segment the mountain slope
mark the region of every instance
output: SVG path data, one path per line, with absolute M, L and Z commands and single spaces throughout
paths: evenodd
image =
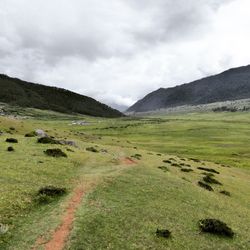
M 204 104 L 222 101 L 233 100 L 237 100 L 241 99 L 250 98 L 250 65 L 241 67 L 228 70 L 220 74 L 212 76 L 186 84 L 167 89 L 161 88 L 149 94 L 129 108 L 127 111 L 130 112 L 140 112 L 156 110 L 157 109 L 173 107 L 184 105 L 193 105 Z
M 30 107 L 34 108 L 51 110 L 60 112 L 65 113 L 76 113 L 88 115 L 92 116 L 109 117 L 119 117 L 124 115 L 118 111 L 107 106 L 89 97 L 85 96 L 63 89 L 54 87 L 50 87 L 38 84 L 27 82 L 16 78 L 12 78 L 2 74 L 0 74 L 0 102 L 8 103 L 8 104 L 20 106 L 25 107 Z

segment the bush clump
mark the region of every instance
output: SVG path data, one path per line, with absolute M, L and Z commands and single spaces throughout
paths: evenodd
M 221 174 L 219 172 L 211 168 L 199 167 L 197 168 L 200 170 L 206 171 L 212 173 Z
M 41 188 L 40 188 L 38 192 L 37 191 L 36 200 L 40 203 L 48 203 L 53 201 L 54 199 L 63 195 L 66 194 L 66 190 L 65 188 L 61 188 L 53 186 L 46 186 Z
M 228 228 L 227 224 L 219 220 L 215 219 L 204 219 L 199 221 L 199 225 L 202 232 L 205 232 L 219 235 L 228 237 L 233 238 L 234 234 L 233 230 L 229 227 Z
M 208 175 L 207 174 L 204 178 L 203 176 L 203 181 L 207 183 L 213 184 L 222 185 L 222 183 L 212 177 Z
M 157 229 L 156 234 L 157 237 L 170 238 L 171 234 L 171 232 L 169 230 L 165 229 Z
M 8 153 L 9 152 L 13 152 L 14 150 L 14 148 L 10 146 L 10 147 L 7 148 Z
M 130 157 L 134 158 L 138 160 L 141 160 L 142 155 L 140 154 L 136 154 Z
M 7 137 L 6 142 L 11 143 L 18 143 L 18 140 L 14 138 L 8 138 Z
M 194 169 L 181 168 L 181 171 L 184 172 L 192 172 L 193 170 Z
M 165 166 L 159 166 L 158 168 L 164 171 L 164 172 L 168 172 L 170 170 Z
M 50 137 L 42 137 L 38 139 L 37 142 L 43 144 L 60 144 L 58 141 Z
M 87 149 L 86 147 L 86 150 L 91 152 L 98 153 L 99 152 L 96 148 L 92 147 L 88 147 Z
M 209 185 L 201 181 L 199 181 L 198 184 L 199 186 L 209 191 L 214 191 L 213 188 Z
M 25 133 L 25 137 L 35 137 L 36 136 L 36 132 L 35 131 L 31 131 L 33 132 L 30 132 L 26 134 Z
M 226 195 L 227 196 L 231 196 L 231 193 L 227 191 L 223 190 L 224 191 L 220 191 L 220 193 Z
M 46 155 L 54 157 L 67 157 L 67 154 L 65 153 L 60 149 L 56 148 L 57 149 L 48 149 L 45 151 L 44 152 Z
M 172 163 L 171 160 L 163 160 L 163 163 L 166 163 L 171 164 Z

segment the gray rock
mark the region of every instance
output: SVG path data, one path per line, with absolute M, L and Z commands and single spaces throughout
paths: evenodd
M 37 136 L 42 137 L 48 137 L 48 135 L 41 129 L 37 129 L 35 132 Z

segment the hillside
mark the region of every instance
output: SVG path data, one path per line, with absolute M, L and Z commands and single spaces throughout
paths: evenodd
M 250 98 L 250 65 L 242 67 L 234 68 L 226 71 L 220 74 L 201 79 L 196 81 L 171 88 L 161 88 L 149 94 L 129 108 L 127 111 L 130 112 L 142 112 L 155 110 L 165 108 L 175 107 L 185 105 L 195 105 L 226 101 L 231 100 L 237 100 Z
M 122 113 L 103 104 L 89 97 L 78 94 L 64 89 L 36 84 L 24 81 L 1 74 L 0 75 L 0 102 L 2 102 L 23 107 L 28 107 L 41 109 L 46 110 L 51 110 L 60 112 L 65 113 L 76 113 L 88 115 L 92 116 L 107 117 L 118 117 L 122 116 Z

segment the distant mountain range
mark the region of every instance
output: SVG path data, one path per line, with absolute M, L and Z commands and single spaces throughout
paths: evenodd
M 126 111 L 129 112 L 143 112 L 186 105 L 194 105 L 205 104 L 224 101 L 245 99 L 250 98 L 250 65 L 247 66 L 230 69 L 220 74 L 208 77 L 186 84 L 170 88 L 161 88 L 149 94 L 142 99 L 137 102 Z
M 50 87 L 38 84 L 27 82 L 16 78 L 12 78 L 6 75 L 0 74 L 0 102 L 2 102 L 23 107 L 27 107 L 34 108 L 50 110 L 56 111 L 64 113 L 76 113 L 93 116 L 106 117 L 120 117 L 124 115 L 122 113 L 108 106 L 97 101 L 92 98 L 85 96 L 63 89 L 54 87 Z

